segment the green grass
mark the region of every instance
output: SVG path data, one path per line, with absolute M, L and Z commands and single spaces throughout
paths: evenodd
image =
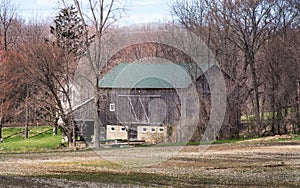
M 294 135 L 296 136 L 292 139 L 296 140 L 300 140 L 300 135 L 298 134 L 299 135 Z
M 3 128 L 2 133 L 2 137 L 3 139 L 7 139 L 16 135 L 18 135 L 23 134 L 21 133 L 25 130 L 23 129 L 22 131 L 22 128 Z
M 255 115 L 245 115 L 241 116 L 241 121 L 254 121 L 256 119 Z M 260 115 L 263 121 L 264 120 L 268 120 L 272 119 L 273 116 L 271 112 L 267 112 L 262 115 L 261 113 Z M 275 113 L 275 119 L 277 119 L 277 113 Z
M 273 113 L 271 112 L 264 112 L 266 113 L 261 113 L 260 115 L 262 120 L 271 120 L 273 117 Z M 241 116 L 241 121 L 254 121 L 256 119 L 255 115 L 251 114 L 252 115 L 245 115 Z M 296 110 L 292 108 L 288 108 L 287 111 L 287 113 L 291 113 L 292 112 Z M 282 109 L 281 111 L 283 117 L 284 115 L 285 117 L 286 113 L 285 109 Z M 276 111 L 274 115 L 275 115 L 274 119 L 275 117 L 275 120 L 279 118 L 278 115 L 278 114 Z
M 213 141 L 213 142 L 189 142 L 185 145 L 189 145 L 190 146 L 204 144 L 202 145 L 209 144 L 221 144 L 232 143 L 236 143 L 240 141 L 249 140 L 253 139 L 255 138 L 251 138 L 239 137 L 241 138 L 226 139 Z
M 24 128 L 3 128 L 2 133 L 3 131 L 3 137 L 4 141 L 0 144 L 0 151 L 5 152 L 31 152 L 46 151 L 46 150 L 58 148 L 60 145 L 61 140 L 61 136 L 59 133 L 57 136 L 53 136 L 52 133 L 52 127 L 31 127 L 29 133 L 29 137 L 28 139 L 24 139 Z
M 300 141 L 300 135 L 296 134 L 294 135 L 290 138 L 280 138 L 276 140 L 272 140 L 275 142 L 286 141 Z

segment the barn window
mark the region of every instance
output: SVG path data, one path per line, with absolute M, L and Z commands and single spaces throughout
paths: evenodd
M 109 108 L 111 112 L 114 112 L 115 110 L 115 104 L 113 103 L 111 103 Z
M 115 127 L 113 126 L 111 127 L 110 128 L 110 132 L 115 132 Z
M 158 130 L 159 133 L 163 133 L 164 131 L 164 127 L 160 127 Z
M 124 127 L 120 127 L 120 132 L 126 132 L 126 128 Z
M 151 128 L 151 133 L 155 133 L 156 132 L 156 128 Z
M 149 132 L 148 131 L 147 127 L 143 127 L 142 130 L 143 133 Z

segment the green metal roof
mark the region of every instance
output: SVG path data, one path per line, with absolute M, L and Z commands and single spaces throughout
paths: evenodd
M 185 64 L 163 63 L 120 63 L 112 69 L 101 79 L 98 84 L 99 88 L 138 88 L 143 89 L 173 88 L 185 88 L 189 86 L 192 82 L 192 78 L 196 76 L 196 72 L 199 72 L 199 68 L 192 76 L 188 67 L 191 64 Z

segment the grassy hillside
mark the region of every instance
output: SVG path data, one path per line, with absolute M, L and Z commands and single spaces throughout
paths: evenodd
M 24 128 L 3 128 L 3 134 L 2 132 L 3 142 L 0 143 L 0 152 L 26 152 L 45 151 L 51 149 L 57 148 L 60 146 L 61 140 L 61 133 L 56 136 L 52 135 L 52 127 L 31 127 L 29 131 L 29 139 L 24 139 Z

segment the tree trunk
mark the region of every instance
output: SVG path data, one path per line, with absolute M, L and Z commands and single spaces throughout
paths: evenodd
M 64 124 L 68 125 L 67 128 L 68 126 L 66 133 L 66 134 L 68 138 L 68 140 L 69 148 L 73 148 L 71 147 L 75 148 L 76 147 L 75 143 L 76 144 L 75 126 L 75 124 L 73 120 L 73 117 L 67 117 L 67 122 Z
M 67 134 L 68 142 L 69 149 L 70 148 L 74 147 L 73 146 L 72 140 L 73 142 L 72 138 L 72 134 Z
M 239 138 L 240 132 L 241 126 L 242 128 L 241 119 L 241 113 L 242 115 L 241 110 L 240 103 L 238 103 L 238 105 L 236 107 L 236 129 L 237 129 L 235 137 L 238 138 Z M 239 98 L 238 100 L 240 101 Z
M 99 101 L 98 86 L 98 82 L 99 78 L 97 77 L 96 81 L 96 85 L 94 89 L 94 103 L 95 107 L 94 114 L 94 147 L 95 149 L 99 149 L 100 147 L 100 127 L 101 125 L 99 117 L 100 108 L 99 105 Z
M 65 117 L 61 118 L 63 119 L 64 126 L 62 128 L 62 135 L 65 139 L 66 136 L 67 138 L 69 148 L 72 148 L 73 146 L 73 135 L 72 137 L 73 132 L 72 125 L 69 117 Z
M 280 135 L 281 135 L 281 125 L 283 115 L 282 117 L 282 111 L 280 110 L 282 110 L 281 106 L 278 106 L 277 111 L 277 134 Z
M 2 131 L 3 123 L 2 125 L 3 120 L 2 122 L 2 117 L 0 117 L 0 143 L 2 140 Z
M 53 135 L 58 135 L 58 127 L 59 127 L 58 123 L 60 118 L 57 116 L 56 115 L 55 119 L 53 131 Z
M 297 110 L 296 114 L 298 130 L 299 133 L 300 131 L 300 80 L 298 80 L 297 83 L 297 94 L 296 109 L 297 107 L 296 112 Z
M 296 116 L 297 120 L 296 120 L 298 128 L 298 132 L 300 132 L 300 106 L 298 101 L 297 103 Z
M 29 107 L 28 105 L 29 93 L 27 88 L 27 95 L 25 101 L 25 139 L 28 139 L 29 135 L 28 136 L 29 121 Z
M 0 141 L 2 141 L 2 133 L 3 121 L 4 123 L 3 118 L 3 105 L 2 107 L 3 103 L 3 100 L 1 100 L 0 115 Z
M 58 128 L 56 124 L 53 128 L 53 135 L 57 136 L 56 135 L 58 134 Z
M 250 66 L 250 68 L 252 79 L 252 83 L 254 91 L 254 96 L 255 104 L 254 108 L 255 112 L 255 120 L 258 133 L 259 135 L 262 126 L 261 125 L 260 109 L 259 94 L 259 86 L 257 80 L 257 76 L 256 72 L 255 63 L 254 52 L 250 52 L 248 56 L 247 58 L 246 56 L 246 62 L 247 60 Z
M 271 131 L 274 136 L 275 134 L 275 122 L 276 118 L 275 116 L 276 112 L 275 105 L 276 107 L 275 93 L 274 78 L 272 78 L 273 85 L 272 87 L 271 102 L 272 119 Z
M 74 149 L 76 146 L 76 129 L 75 125 L 76 127 L 74 120 L 73 122 L 73 118 L 71 118 L 71 121 L 70 121 L 72 129 L 72 139 Z
M 289 108 L 285 108 L 284 120 L 283 123 L 284 123 L 283 128 L 284 134 L 287 134 L 288 133 L 288 129 L 287 126 L 288 122 L 286 121 L 288 116 L 288 112 L 289 114 L 288 109 Z
M 54 124 L 53 131 L 53 135 L 57 135 L 58 133 L 58 119 L 56 119 Z
M 29 123 L 28 112 L 28 108 L 26 108 L 26 116 L 25 129 L 25 139 L 28 139 L 28 131 Z
M 265 107 L 266 97 L 264 94 L 262 97 L 262 101 L 260 105 L 261 106 L 260 110 L 261 118 L 261 131 L 260 136 L 264 136 L 262 135 L 265 134 L 267 131 L 268 123 L 265 122 Z

